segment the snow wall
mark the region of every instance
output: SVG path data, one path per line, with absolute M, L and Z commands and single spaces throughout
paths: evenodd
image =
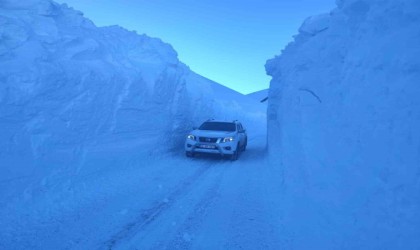
M 24 1 L 2 0 L 0 4 L 0 176 L 1 197 L 4 203 L 17 194 L 32 197 L 35 187 L 45 190 L 58 183 L 65 183 L 79 176 L 93 176 L 106 168 L 120 168 L 132 158 L 144 153 L 151 155 L 178 149 L 181 154 L 186 133 L 194 126 L 209 118 L 230 119 L 241 119 L 245 125 L 266 120 L 264 108 L 254 104 L 251 99 L 196 74 L 179 61 L 173 48 L 160 40 L 128 31 L 120 27 L 97 27 L 80 12 L 48 0 L 28 0 Z
M 327 14 L 311 17 L 304 22 L 294 40 L 282 51 L 281 55 L 267 61 L 266 70 L 272 77 L 269 93 L 268 122 L 268 144 L 270 160 L 282 168 L 284 189 L 282 214 L 284 218 L 284 232 L 282 236 L 286 249 L 307 249 L 316 246 L 320 249 L 419 249 L 420 243 L 420 142 L 420 2 L 416 0 L 338 0 L 336 9 Z

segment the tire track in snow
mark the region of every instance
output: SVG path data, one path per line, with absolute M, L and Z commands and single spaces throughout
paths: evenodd
M 279 241 L 278 220 L 278 200 L 280 198 L 275 196 L 278 190 L 278 185 L 276 185 L 276 179 L 277 173 L 267 167 L 266 161 L 261 161 L 262 165 L 257 165 L 254 163 L 244 165 L 243 173 L 248 173 L 237 177 L 242 181 L 238 183 L 236 196 L 232 203 L 233 207 L 228 229 L 226 233 L 228 237 L 223 245 L 223 249 L 281 249 L 281 245 Z
M 113 249 L 118 246 L 119 242 L 130 239 L 143 230 L 165 211 L 171 207 L 172 207 L 175 201 L 187 194 L 191 187 L 203 176 L 211 169 L 213 164 L 205 164 L 200 168 L 193 174 L 186 179 L 185 179 L 178 185 L 176 187 L 173 192 L 171 192 L 167 198 L 162 201 L 157 202 L 151 207 L 147 209 L 142 210 L 140 216 L 134 221 L 125 225 L 121 230 L 112 236 L 110 240 L 106 241 L 99 249 Z
M 175 190 L 170 192 L 165 200 L 156 202 L 150 208 L 142 210 L 139 217 L 126 225 L 124 227 L 101 246 L 100 249 L 117 249 L 124 246 L 130 247 L 130 241 L 134 240 L 142 242 L 146 236 L 142 233 L 147 229 L 148 235 L 150 229 L 154 228 L 159 218 L 163 218 L 171 215 L 172 208 L 177 206 L 177 204 L 185 204 L 188 197 L 192 200 L 198 198 L 188 212 L 185 217 L 184 221 L 171 238 L 157 243 L 158 249 L 171 248 L 177 247 L 181 249 L 190 248 L 194 242 L 188 233 L 200 227 L 207 214 L 219 197 L 221 178 L 225 173 L 226 167 L 238 167 L 242 161 L 254 160 L 260 158 L 263 151 L 253 145 L 241 157 L 239 161 L 232 163 L 230 161 L 222 160 L 214 162 L 204 162 L 199 165 L 199 169 L 176 186 Z M 199 191 L 192 188 L 200 185 L 199 183 L 205 183 L 206 189 Z M 203 160 L 201 159 L 189 159 L 190 164 L 194 165 Z M 204 177 L 209 175 L 210 169 L 218 169 L 215 174 L 208 178 Z
M 173 239 L 167 243 L 163 243 L 153 249 L 190 249 L 194 238 L 194 234 L 203 221 L 206 217 L 209 211 L 213 204 L 217 201 L 220 196 L 220 185 L 222 181 L 222 178 L 226 171 L 222 171 L 218 176 L 214 178 L 216 180 L 205 192 L 203 196 L 201 196 L 199 201 L 195 205 L 191 212 L 190 212 L 182 225 L 177 229 L 177 233 Z
M 236 235 L 236 232 L 232 233 L 231 229 L 209 226 L 209 220 L 215 219 L 217 220 L 221 217 L 214 211 L 227 211 L 220 208 L 220 200 L 226 200 L 226 191 L 230 192 L 231 187 L 240 184 L 237 191 L 246 190 L 245 194 L 252 188 L 248 187 L 254 177 L 247 176 L 254 171 L 257 177 L 257 172 L 261 172 L 257 168 L 258 163 L 264 155 L 263 147 L 259 147 L 251 146 L 249 150 L 245 152 L 239 160 L 228 165 L 224 165 L 220 166 L 223 171 L 219 172 L 214 178 L 211 178 L 212 184 L 208 183 L 207 187 L 201 191 L 196 190 L 191 196 L 199 197 L 192 203 L 188 213 L 184 217 L 182 224 L 177 227 L 174 234 L 165 234 L 166 239 L 146 249 L 213 249 L 221 249 L 217 247 L 223 247 L 227 246 L 221 242 L 213 242 L 219 241 L 223 238 L 223 232 L 214 239 L 210 239 L 206 234 L 207 229 L 212 236 L 215 233 L 210 230 L 227 230 L 224 232 Z M 240 191 L 238 201 L 234 210 L 244 211 L 236 206 L 244 204 L 251 205 L 254 200 L 248 201 L 248 196 Z M 229 224 L 229 228 L 233 226 L 230 218 L 225 218 L 226 220 L 221 222 Z M 246 222 L 253 224 L 260 224 L 256 221 L 254 222 L 246 220 Z M 251 192 L 254 196 L 259 196 L 259 193 Z M 263 214 L 264 209 L 260 208 L 262 210 L 256 214 Z M 261 231 L 265 234 L 267 230 L 265 228 Z M 237 176 L 241 179 L 238 183 Z M 246 247 L 247 245 L 244 246 L 239 244 L 240 247 Z M 185 203 L 185 201 L 180 201 L 180 203 Z M 213 243 L 209 245 L 209 240 Z M 189 198 L 185 196 L 184 200 Z M 228 209 L 227 212 L 233 212 Z M 227 205 L 231 203 L 223 203 Z M 259 245 L 264 246 L 264 244 Z

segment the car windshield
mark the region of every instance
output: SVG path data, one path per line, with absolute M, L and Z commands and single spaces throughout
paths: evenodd
M 231 132 L 235 131 L 236 125 L 235 127 L 235 123 L 225 122 L 204 122 L 199 128 L 199 130 L 203 130 L 222 131 L 227 131 Z

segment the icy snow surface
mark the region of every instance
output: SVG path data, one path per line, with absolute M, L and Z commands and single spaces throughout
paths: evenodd
M 309 249 L 315 246 L 319 249 L 420 249 L 420 39 L 420 0 L 339 0 L 337 8 L 330 13 L 310 18 L 304 22 L 293 42 L 288 45 L 281 55 L 267 62 L 266 69 L 273 78 L 269 91 L 268 118 L 268 145 L 270 157 L 283 171 L 282 180 L 283 184 L 281 210 L 284 226 L 280 236 L 286 249 Z
M 88 249 L 127 246 L 149 247 L 171 245 L 205 246 L 209 244 L 218 244 L 222 247 L 231 244 L 239 246 L 248 244 L 241 230 L 236 230 L 238 225 L 251 221 L 247 226 L 262 222 L 255 219 L 259 209 L 249 197 L 252 192 L 263 193 L 257 188 L 264 188 L 258 181 L 261 175 L 272 175 L 249 166 L 254 175 L 244 176 L 245 165 L 217 159 L 184 159 L 183 144 L 186 133 L 207 118 L 240 119 L 248 130 L 250 149 L 242 158 L 254 156 L 254 165 L 264 152 L 266 111 L 252 99 L 220 85 L 196 74 L 178 60 L 174 49 L 160 40 L 131 32 L 119 27 L 97 27 L 80 12 L 47 0 L 0 0 L 0 249 Z M 217 212 L 226 209 L 226 204 L 232 201 L 236 203 L 223 213 L 230 218 L 230 223 L 223 224 L 234 240 L 225 239 L 223 235 L 202 239 L 207 231 L 198 229 L 205 224 L 211 227 L 228 222 Z M 196 217 L 213 206 L 215 215 L 204 218 Z M 262 229 L 270 233 L 270 224 L 264 225 Z M 175 214 L 168 220 L 160 214 Z M 242 210 L 242 205 L 256 210 Z M 253 237 L 269 237 L 264 234 Z

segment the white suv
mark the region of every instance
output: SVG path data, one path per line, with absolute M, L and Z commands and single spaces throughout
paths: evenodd
M 241 123 L 235 120 L 231 122 L 222 121 L 208 120 L 201 125 L 198 129 L 195 129 L 188 134 L 185 143 L 186 157 L 193 157 L 195 153 L 202 153 L 219 154 L 222 156 L 229 156 L 231 160 L 237 160 L 241 151 L 245 151 L 247 144 L 247 134 Z

